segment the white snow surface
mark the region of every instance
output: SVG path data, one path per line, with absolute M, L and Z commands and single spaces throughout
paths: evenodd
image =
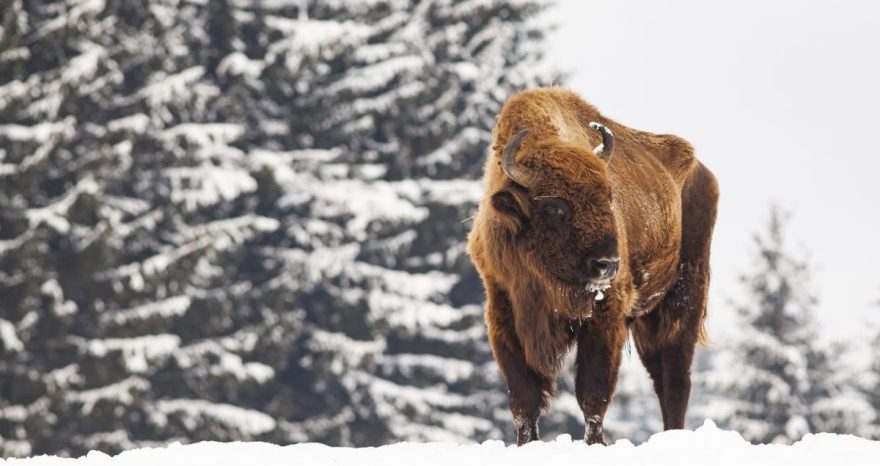
M 167 465 L 210 466 L 257 464 L 265 466 L 300 464 L 316 465 L 357 466 L 377 465 L 390 466 L 415 464 L 445 466 L 450 464 L 490 466 L 495 465 L 576 464 L 678 466 L 710 464 L 714 466 L 773 465 L 795 464 L 802 466 L 834 464 L 873 465 L 880 456 L 880 442 L 847 435 L 823 434 L 809 434 L 793 445 L 751 445 L 734 432 L 720 430 L 710 420 L 695 431 L 672 431 L 656 434 L 646 443 L 636 446 L 624 439 L 610 446 L 589 446 L 566 435 L 560 435 L 554 441 L 530 443 L 523 447 L 510 446 L 494 439 L 478 444 L 442 443 L 402 443 L 374 448 L 336 448 L 314 443 L 307 443 L 282 447 L 265 443 L 229 443 L 203 442 L 190 445 L 173 444 L 166 448 L 146 448 L 127 451 L 113 457 L 94 451 L 78 459 L 43 456 L 25 459 L 2 460 L 0 464 L 12 466 L 71 465 L 85 466 L 96 465 L 135 466 L 161 464 Z

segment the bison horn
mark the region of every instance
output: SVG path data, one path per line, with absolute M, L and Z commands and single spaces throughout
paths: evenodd
M 501 165 L 504 172 L 511 180 L 520 185 L 526 187 L 530 186 L 534 177 L 526 168 L 517 164 L 515 157 L 522 140 L 528 133 L 529 129 L 523 129 L 514 135 L 508 142 L 503 151 Z
M 593 129 L 601 133 L 603 140 L 603 142 L 594 149 L 593 153 L 597 155 L 608 164 L 610 162 L 613 152 L 615 144 L 614 136 L 610 129 L 603 125 L 595 122 L 592 122 L 588 125 Z

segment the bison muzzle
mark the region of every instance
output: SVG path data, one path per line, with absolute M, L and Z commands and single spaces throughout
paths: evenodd
M 718 188 L 714 175 L 697 160 L 689 143 L 677 136 L 653 134 L 629 128 L 608 119 L 574 93 L 557 87 L 520 92 L 508 101 L 497 119 L 492 150 L 485 167 L 485 194 L 469 237 L 468 251 L 483 280 L 487 296 L 486 321 L 493 354 L 506 381 L 519 444 L 538 439 L 538 419 L 554 392 L 555 380 L 566 353 L 576 345 L 576 396 L 587 426 L 585 436 L 587 443 L 605 443 L 602 421 L 614 392 L 624 342 L 630 331 L 638 353 L 652 378 L 666 429 L 683 428 L 690 388 L 690 369 L 696 344 L 704 338 L 711 238 L 717 210 Z

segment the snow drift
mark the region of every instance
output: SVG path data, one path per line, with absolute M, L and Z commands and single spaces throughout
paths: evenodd
M 590 446 L 562 434 L 553 442 L 535 442 L 519 448 L 492 440 L 479 444 L 432 443 L 402 443 L 375 448 L 334 448 L 319 444 L 301 444 L 283 447 L 265 443 L 227 443 L 205 442 L 188 445 L 174 444 L 166 448 L 147 448 L 127 451 L 114 457 L 94 451 L 79 459 L 72 459 L 44 456 L 26 459 L 12 459 L 0 461 L 4 466 L 87 465 L 137 466 L 160 464 L 164 465 L 211 466 L 257 464 L 262 466 L 317 465 L 357 466 L 372 465 L 501 465 L 507 466 L 545 464 L 569 465 L 573 464 L 661 466 L 710 465 L 797 465 L 801 466 L 834 464 L 861 465 L 875 464 L 880 456 L 880 442 L 847 435 L 825 434 L 809 434 L 793 445 L 751 445 L 735 432 L 719 430 L 710 420 L 695 431 L 672 431 L 656 434 L 648 442 L 637 446 L 623 439 L 608 447 L 596 445 Z

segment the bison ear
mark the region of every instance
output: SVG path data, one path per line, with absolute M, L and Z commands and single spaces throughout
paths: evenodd
M 497 192 L 491 196 L 491 203 L 494 209 L 504 216 L 509 218 L 517 224 L 525 220 L 526 216 L 521 207 L 512 193 L 506 190 Z

